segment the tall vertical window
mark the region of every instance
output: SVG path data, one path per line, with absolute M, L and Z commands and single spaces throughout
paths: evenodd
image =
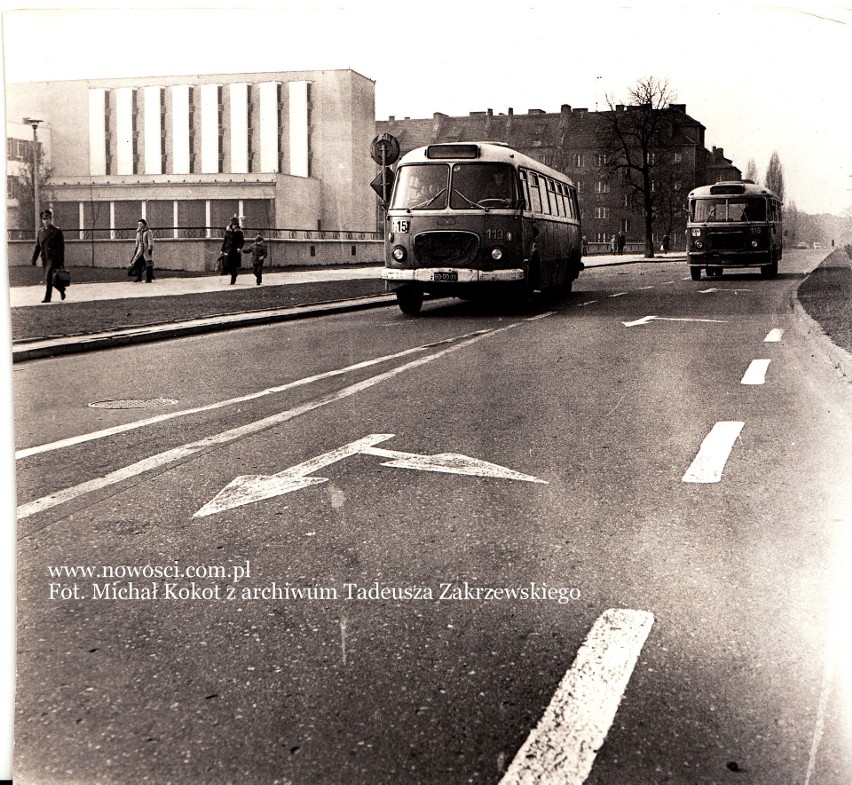
M 176 174 L 187 174 L 193 171 L 192 167 L 194 126 L 192 106 L 192 92 L 189 85 L 176 85 L 169 88 L 171 100 L 171 119 L 170 172 Z
M 309 114 L 309 86 L 307 82 L 291 82 L 288 86 L 289 110 L 289 130 L 290 174 L 305 177 L 310 177 Z
M 235 83 L 228 86 L 230 141 L 230 173 L 247 173 L 249 169 L 250 119 L 249 86 L 244 83 Z M 219 130 L 223 134 L 223 128 Z
M 95 176 L 107 174 L 108 142 L 108 92 L 104 89 L 90 89 L 88 93 L 89 109 L 89 151 L 90 175 Z
M 134 120 L 135 90 L 131 88 L 119 88 L 114 91 L 115 101 L 115 119 L 116 137 L 115 141 L 116 159 L 115 175 L 129 175 L 134 174 L 135 156 L 135 124 Z
M 163 88 L 156 86 L 150 86 L 143 89 L 143 108 L 144 170 L 144 174 L 163 174 L 163 109 L 162 102 Z

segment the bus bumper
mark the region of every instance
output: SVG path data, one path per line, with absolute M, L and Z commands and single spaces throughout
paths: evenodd
M 396 283 L 402 285 L 414 283 L 423 284 L 463 284 L 517 282 L 524 280 L 525 274 L 523 269 L 480 270 L 467 268 L 448 268 L 440 267 L 434 268 L 405 269 L 384 268 L 381 272 L 381 278 L 390 284 Z

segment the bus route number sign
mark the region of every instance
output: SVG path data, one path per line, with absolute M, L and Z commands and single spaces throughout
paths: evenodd
M 392 231 L 400 233 L 407 233 L 409 230 L 409 220 L 405 219 L 392 219 Z

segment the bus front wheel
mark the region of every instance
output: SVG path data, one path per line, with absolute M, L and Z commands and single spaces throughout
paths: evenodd
M 760 270 L 762 278 L 773 278 L 777 276 L 778 272 L 778 263 L 777 259 L 773 254 L 772 260 L 769 264 L 761 267 Z
M 694 266 L 690 266 L 690 276 L 693 281 L 697 281 L 701 279 L 701 274 L 702 268 Z
M 396 295 L 399 308 L 405 315 L 416 315 L 420 312 L 423 301 L 423 292 L 413 287 L 404 287 L 397 290 Z

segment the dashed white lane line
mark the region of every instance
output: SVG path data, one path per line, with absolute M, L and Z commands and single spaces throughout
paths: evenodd
M 744 422 L 725 421 L 717 422 L 703 441 L 698 453 L 682 479 L 684 483 L 715 483 L 721 480 L 723 470 L 732 448 L 744 426 Z
M 742 378 L 741 384 L 746 385 L 760 385 L 764 384 L 767 370 L 770 363 L 770 359 L 757 359 L 752 361 L 749 367 Z
M 615 298 L 619 297 L 624 296 L 628 293 L 626 292 L 620 292 L 618 293 L 612 294 L 607 297 L 611 298 Z
M 538 724 L 517 753 L 499 785 L 580 785 L 586 780 L 613 721 L 634 668 L 654 621 L 652 613 L 628 609 L 609 609 L 598 618 L 578 652 L 572 666 L 563 677 L 551 701 Z
M 767 335 L 763 341 L 769 343 L 776 342 L 780 342 L 784 332 L 783 328 L 773 328 Z

